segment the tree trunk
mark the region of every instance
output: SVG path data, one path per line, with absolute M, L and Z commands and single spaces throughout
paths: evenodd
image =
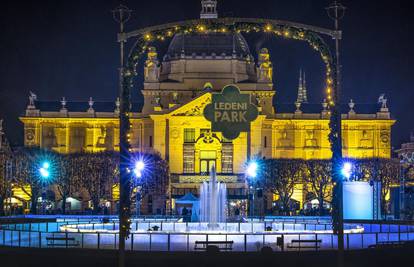
M 37 214 L 38 211 L 37 208 L 39 194 L 41 193 L 41 189 L 37 186 L 35 185 L 31 185 L 31 202 L 30 213 L 33 214 Z
M 93 212 L 94 214 L 98 214 L 99 210 L 99 199 L 98 197 L 94 197 L 92 198 L 93 208 Z
M 323 216 L 324 214 L 324 201 L 323 197 L 319 197 L 318 201 L 319 203 L 319 216 Z
M 5 215 L 4 208 L 4 198 L 0 196 L 0 216 L 4 216 Z
M 386 197 L 381 194 L 381 197 L 380 204 L 382 216 L 386 216 L 388 212 L 387 211 L 387 201 L 385 199 Z
M 62 195 L 62 201 L 61 208 L 62 214 L 65 214 L 66 212 L 66 199 L 67 199 L 66 195 Z
M 33 214 L 37 214 L 37 208 L 38 198 L 37 194 L 36 194 L 33 192 L 32 191 L 31 202 L 30 213 Z
M 288 214 L 290 210 L 289 203 L 289 198 L 285 197 L 283 197 L 283 202 L 282 200 L 283 206 L 283 215 L 288 216 L 291 214 Z

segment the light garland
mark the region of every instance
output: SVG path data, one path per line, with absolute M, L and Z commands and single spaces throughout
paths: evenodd
M 326 84 L 325 91 L 329 106 L 332 108 L 335 104 L 333 100 L 333 90 L 334 78 L 332 75 L 334 66 L 332 56 L 329 47 L 319 35 L 313 32 L 296 27 L 289 27 L 265 23 L 235 23 L 232 25 L 226 25 L 222 23 L 214 23 L 210 22 L 208 25 L 202 24 L 193 24 L 173 27 L 146 33 L 140 36 L 137 41 L 135 46 L 130 55 L 127 67 L 124 76 L 126 79 L 124 86 L 128 86 L 130 90 L 133 84 L 132 80 L 136 73 L 136 67 L 139 61 L 144 55 L 151 42 L 157 41 L 163 41 L 172 37 L 176 34 L 190 34 L 194 32 L 206 33 L 211 32 L 227 32 L 240 33 L 261 32 L 273 34 L 279 37 L 303 41 L 307 42 L 314 50 L 319 52 L 322 60 L 326 67 Z

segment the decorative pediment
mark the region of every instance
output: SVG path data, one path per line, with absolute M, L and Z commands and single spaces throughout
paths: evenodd
M 210 103 L 211 103 L 211 93 L 206 93 L 188 103 L 184 105 L 179 107 L 170 113 L 171 116 L 203 116 L 203 112 L 206 105 Z

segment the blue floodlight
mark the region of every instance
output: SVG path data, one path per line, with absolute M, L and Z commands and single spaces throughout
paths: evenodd
M 257 176 L 258 164 L 255 162 L 253 161 L 249 163 L 247 167 L 246 172 L 247 176 L 252 177 L 250 178 L 255 178 Z
M 48 162 L 44 162 L 42 166 L 43 166 L 44 169 L 49 169 L 50 165 L 50 163 Z
M 46 179 L 50 177 L 50 172 L 49 167 L 50 169 L 50 163 L 46 161 L 47 162 L 43 162 L 41 166 L 42 166 L 39 170 L 39 171 L 41 178 Z
M 348 162 L 345 162 L 343 165 L 341 172 L 341 173 L 344 177 L 348 179 L 350 178 L 352 174 L 352 170 L 353 166 L 352 163 Z
M 140 160 L 135 163 L 134 173 L 136 176 L 136 177 L 140 178 L 142 176 L 142 172 L 145 168 L 145 163 L 141 160 Z

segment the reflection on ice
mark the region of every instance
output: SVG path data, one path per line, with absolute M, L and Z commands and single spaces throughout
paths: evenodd
M 293 233 L 298 233 L 327 234 L 332 233 L 332 225 L 328 223 L 324 224 L 303 223 L 267 222 L 226 223 L 217 223 L 213 229 L 210 223 L 206 222 L 191 223 L 171 222 L 159 222 L 155 223 L 143 222 L 138 222 L 136 221 L 131 224 L 131 233 L 206 233 L 211 234 L 244 233 L 261 233 L 265 234 L 278 233 L 284 234 Z M 65 232 L 102 233 L 118 233 L 118 223 L 96 223 L 88 224 L 76 224 L 64 225 L 60 227 L 60 231 Z M 345 224 L 345 233 L 364 233 L 364 227 L 360 225 L 350 224 Z

